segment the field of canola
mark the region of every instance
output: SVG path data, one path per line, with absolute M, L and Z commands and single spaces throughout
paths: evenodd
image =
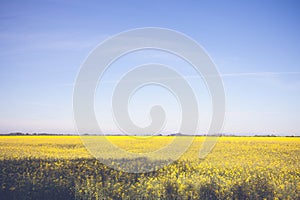
M 139 174 L 127 173 L 109 168 L 91 156 L 78 136 L 0 136 L 0 199 L 300 199 L 300 137 L 220 137 L 213 151 L 204 159 L 198 159 L 199 149 L 203 142 L 204 137 L 196 137 L 188 151 L 177 161 L 157 171 Z M 172 142 L 173 137 L 163 136 L 158 136 L 145 139 L 138 139 L 126 136 L 108 136 L 109 140 L 115 145 L 132 152 L 141 152 L 154 151 Z M 142 157 L 138 161 L 142 165 L 147 163 L 147 159 Z M 116 154 L 117 159 L 122 159 L 125 163 L 127 158 L 119 158 Z

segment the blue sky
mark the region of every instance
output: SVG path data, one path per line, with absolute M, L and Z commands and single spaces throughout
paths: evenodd
M 102 41 L 108 37 L 128 29 L 144 27 L 160 27 L 172 29 L 188 35 L 204 47 L 217 66 L 223 79 L 226 96 L 226 118 L 222 132 L 253 134 L 258 133 L 291 134 L 300 135 L 299 117 L 300 113 L 300 26 L 299 1 L 195 1 L 64 1 L 50 0 L 48 1 L 2 1 L 0 5 L 0 133 L 17 132 L 42 132 L 75 133 L 72 109 L 72 101 L 73 85 L 81 65 L 90 52 Z M 147 113 L 152 104 L 158 101 L 165 106 L 170 115 L 166 131 L 176 131 L 180 120 L 177 116 L 179 108 L 173 97 L 159 88 L 148 87 L 132 98 L 131 107 L 132 119 L 142 126 L 148 123 Z M 174 65 L 176 70 L 185 65 L 178 59 L 160 52 L 149 51 L 130 55 L 114 65 L 103 80 L 118 80 L 126 67 L 153 61 Z M 199 132 L 204 132 L 209 123 L 210 111 L 208 94 L 204 94 L 205 88 L 202 80 L 193 78 L 193 71 L 188 70 L 187 64 L 183 71 L 196 93 L 201 111 Z M 101 91 L 108 96 L 113 84 L 107 83 L 97 89 L 95 108 L 98 120 L 103 126 L 103 130 L 110 132 L 117 131 L 110 118 L 109 100 L 104 98 Z M 160 94 L 151 101 L 151 95 Z

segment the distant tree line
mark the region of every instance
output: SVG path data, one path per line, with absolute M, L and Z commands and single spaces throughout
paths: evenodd
M 52 133 L 29 133 L 15 132 L 11 132 L 13 133 L 1 134 L 0 135 L 1 136 L 39 136 L 76 136 L 79 134 L 68 134 L 60 133 L 62 134 Z M 284 135 L 266 134 L 262 134 L 244 135 L 228 134 L 224 134 L 218 133 L 220 134 L 215 134 L 212 136 L 223 137 L 300 137 L 300 136 L 294 135 Z M 168 134 L 158 134 L 154 136 L 207 136 L 209 135 L 203 134 L 197 134 L 193 135 L 180 133 L 172 133 Z M 85 136 L 92 136 L 103 135 L 101 134 L 92 134 L 86 133 L 81 135 Z M 125 135 L 119 134 L 103 134 L 106 136 L 123 136 Z M 147 135 L 142 135 L 145 136 L 149 136 Z M 134 136 L 138 136 L 140 135 L 136 135 Z

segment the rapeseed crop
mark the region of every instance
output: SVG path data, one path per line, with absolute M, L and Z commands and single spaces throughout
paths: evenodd
M 188 151 L 184 153 L 180 159 L 156 171 L 139 174 L 128 173 L 109 168 L 93 157 L 85 147 L 79 136 L 0 136 L 0 199 L 300 199 L 300 138 L 294 137 L 220 137 L 214 149 L 205 159 L 199 159 L 199 149 L 203 143 L 204 137 L 196 137 Z M 175 137 L 159 136 L 149 138 L 122 136 L 108 136 L 109 140 L 115 145 L 128 151 L 142 153 L 156 150 L 172 142 Z M 147 164 L 147 158 L 142 157 L 136 161 L 143 165 Z M 111 162 L 121 158 L 125 163 L 127 158 L 116 156 Z M 96 136 L 83 136 L 87 137 L 98 137 Z

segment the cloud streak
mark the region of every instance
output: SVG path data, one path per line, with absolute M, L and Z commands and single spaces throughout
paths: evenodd
M 246 72 L 244 73 L 228 73 L 220 74 L 220 77 L 233 77 L 252 76 L 260 76 L 258 77 L 267 76 L 271 76 L 290 75 L 300 75 L 300 72 Z M 101 83 L 110 84 L 114 84 L 119 82 L 121 80 L 105 80 L 100 82 Z M 183 76 L 183 78 L 201 78 L 201 76 L 195 75 L 192 75 L 188 76 Z M 62 85 L 62 86 L 67 87 L 74 87 L 75 85 L 75 83 L 67 83 Z M 172 80 L 175 79 L 179 79 L 176 77 L 169 77 L 167 78 L 161 78 L 164 79 Z M 210 77 L 209 75 L 205 77 L 207 77 L 211 78 L 216 77 L 215 75 L 211 75 Z M 131 80 L 134 81 L 136 80 Z
M 221 77 L 227 77 L 244 76 L 270 76 L 287 75 L 300 75 L 300 72 L 246 72 L 242 73 L 230 73 L 220 74 Z

